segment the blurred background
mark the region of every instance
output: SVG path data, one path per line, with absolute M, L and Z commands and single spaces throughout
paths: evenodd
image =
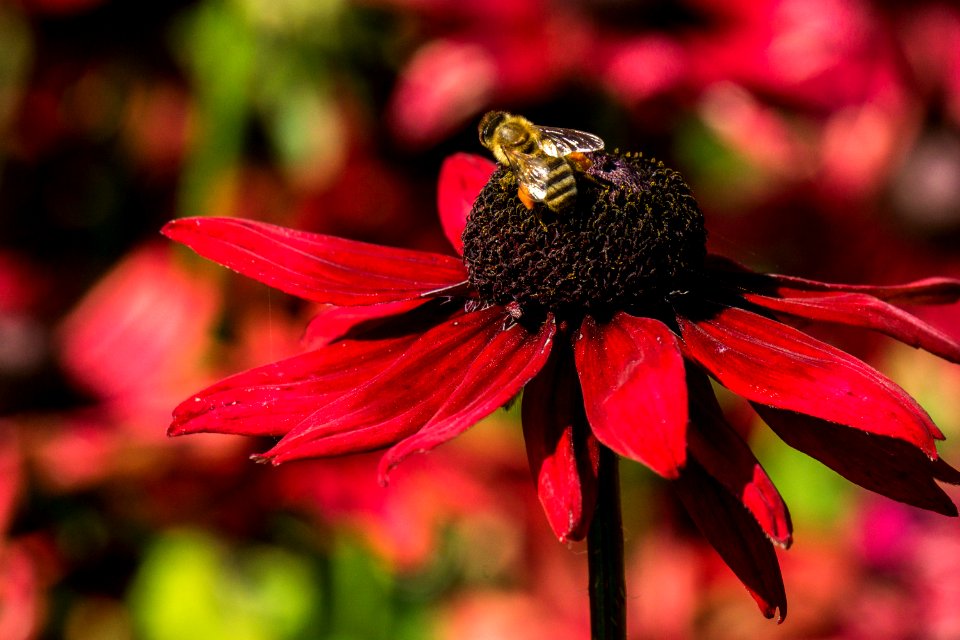
M 454 442 L 402 464 L 385 490 L 376 484 L 376 455 L 264 468 L 247 460 L 270 443 L 216 435 L 167 440 L 169 411 L 192 392 L 224 375 L 291 355 L 314 308 L 214 266 L 163 240 L 157 232 L 168 219 L 188 215 L 231 215 L 398 246 L 450 252 L 436 217 L 436 177 L 443 158 L 457 151 L 480 153 L 475 122 L 488 107 L 514 110 L 539 123 L 595 131 L 613 148 L 638 150 L 663 160 L 685 174 L 707 216 L 712 249 L 758 268 L 835 281 L 886 283 L 938 274 L 960 276 L 960 13 L 948 2 L 874 0 L 323 0 L 3 0 L 0 11 L 0 638 L 134 639 L 580 639 L 588 636 L 585 548 L 556 543 L 541 513 L 526 464 L 516 411 L 498 413 Z M 957 522 L 872 496 L 777 442 L 744 406 L 726 398 L 728 413 L 750 440 L 793 511 L 796 545 L 780 555 L 791 608 L 784 626 L 764 620 L 743 588 L 697 534 L 666 486 L 637 464 L 623 463 L 630 638 L 959 638 L 960 530 Z M 945 458 L 960 461 L 960 368 L 887 341 L 837 331 L 824 335 L 876 365 L 914 394 L 948 435 Z M 960 308 L 917 311 L 953 336 L 960 336 Z

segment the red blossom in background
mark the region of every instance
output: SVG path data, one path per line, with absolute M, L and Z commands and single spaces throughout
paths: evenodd
M 519 501 L 505 501 L 495 488 L 514 485 L 510 478 L 523 476 L 514 472 L 522 462 L 512 448 L 494 438 L 479 446 L 447 447 L 440 455 L 420 457 L 398 471 L 399 476 L 386 491 L 376 481 L 378 456 L 367 454 L 284 466 L 276 477 L 276 486 L 270 493 L 280 504 L 313 513 L 324 522 L 336 522 L 361 532 L 381 557 L 402 570 L 409 570 L 425 565 L 440 545 L 435 523 L 469 520 L 516 522 L 519 506 L 526 507 L 526 503 Z M 516 544 L 503 539 L 501 548 L 508 549 Z
M 170 435 L 204 432 L 280 436 L 279 442 L 259 457 L 272 463 L 388 448 L 380 463 L 381 478 L 411 453 L 426 451 L 458 435 L 528 386 L 523 402 L 524 434 L 541 501 L 559 539 L 581 539 L 588 529 L 595 499 L 597 441 L 670 479 L 694 521 L 756 599 L 765 615 L 786 614 L 784 588 L 771 542 L 786 548 L 791 542 L 791 522 L 785 503 L 745 443 L 723 418 L 706 375 L 752 402 L 762 417 L 782 439 L 856 483 L 897 500 L 954 517 L 958 509 L 934 481 L 960 482 L 960 475 L 937 456 L 936 441 L 944 437 L 925 412 L 904 390 L 867 364 L 776 319 L 829 322 L 873 330 L 958 363 L 960 344 L 894 304 L 947 304 L 960 298 L 960 281 L 935 278 L 897 286 L 836 285 L 784 276 L 755 274 L 719 258 L 710 259 L 700 287 L 671 301 L 676 325 L 620 312 L 605 320 L 586 317 L 580 327 L 560 326 L 551 313 L 532 331 L 512 321 L 509 310 L 496 305 L 477 308 L 462 261 L 454 257 L 377 246 L 234 218 L 176 219 L 163 229 L 167 236 L 247 276 L 313 302 L 372 311 L 375 321 L 357 323 L 339 339 L 295 357 L 232 376 L 188 399 L 175 410 Z M 488 176 L 494 165 L 469 155 L 451 157 L 442 173 L 440 209 L 444 227 L 455 246 L 485 166 Z M 415 309 L 383 318 L 376 305 L 420 300 Z M 577 411 L 585 411 L 590 432 L 575 429 Z
M 92 289 L 64 320 L 61 329 L 61 358 L 64 367 L 76 381 L 127 415 L 141 413 L 155 402 L 152 398 L 183 386 L 185 380 L 193 382 L 197 379 L 195 363 L 209 345 L 208 329 L 214 320 L 219 304 L 219 296 L 211 280 L 190 273 L 176 262 L 172 253 L 162 246 L 147 245 L 132 252 Z

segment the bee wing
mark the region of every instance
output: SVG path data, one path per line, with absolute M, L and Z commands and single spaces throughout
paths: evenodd
M 508 150 L 507 155 L 519 181 L 536 201 L 543 201 L 546 196 L 550 167 L 545 157 L 517 152 L 513 150 Z
M 540 147 L 545 154 L 555 157 L 563 157 L 575 152 L 590 152 L 599 151 L 604 148 L 604 140 L 593 134 L 577 130 L 562 128 L 537 126 L 540 137 Z

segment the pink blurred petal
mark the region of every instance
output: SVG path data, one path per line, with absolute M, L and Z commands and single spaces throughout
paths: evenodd
M 861 361 L 786 325 L 738 308 L 722 308 L 710 316 L 695 320 L 677 316 L 687 356 L 703 365 L 715 379 L 735 393 L 755 402 L 814 416 L 874 433 L 902 439 L 920 448 L 931 458 L 937 458 L 935 439 L 943 439 L 943 435 L 913 398 L 887 378 Z
M 466 269 L 459 259 L 437 254 L 386 247 L 294 230 L 259 222 L 232 218 L 185 218 L 169 222 L 162 231 L 166 236 L 190 247 L 205 257 L 270 286 L 305 299 L 342 306 L 365 305 L 418 298 L 435 290 L 446 288 L 466 280 Z
M 401 74 L 389 106 L 389 117 L 396 136 L 407 145 L 425 146 L 433 143 L 464 123 L 478 113 L 490 100 L 498 81 L 497 66 L 489 50 L 476 42 L 448 39 L 429 42 L 418 50 Z
M 541 97 L 571 75 L 582 69 L 585 57 L 591 55 L 592 36 L 589 26 L 577 15 L 552 6 L 543 19 L 523 24 L 519 28 L 461 29 L 449 37 L 436 39 L 422 46 L 414 55 L 402 73 L 389 106 L 389 117 L 396 136 L 407 145 L 424 146 L 435 143 L 473 120 L 488 105 L 517 103 Z
M 561 542 L 581 540 L 588 532 L 596 500 L 599 453 L 599 443 L 586 426 L 579 383 L 570 355 L 559 349 L 555 349 L 549 362 L 525 388 L 522 403 L 522 423 L 529 464 L 537 483 L 538 495 L 552 529 Z
M 808 416 L 755 404 L 757 413 L 788 445 L 813 457 L 854 483 L 898 501 L 949 516 L 957 516 L 956 506 L 934 480 L 941 477 L 955 481 L 959 479 L 948 465 L 938 465 L 917 448 L 899 439 L 875 435 Z
M 594 55 L 601 61 L 599 71 L 608 90 L 628 102 L 640 102 L 682 85 L 688 63 L 683 47 L 677 42 L 661 35 L 643 35 L 627 40 L 610 43 L 602 38 Z
M 587 418 L 596 437 L 618 454 L 642 462 L 665 478 L 676 478 L 686 458 L 686 433 L 688 414 L 684 365 L 676 337 L 662 322 L 649 318 L 638 318 L 620 312 L 609 323 L 598 325 L 589 315 L 583 322 L 574 344 L 577 370 L 581 381 Z
M 124 402 L 145 401 L 156 396 L 163 384 L 172 384 L 195 375 L 193 371 L 208 343 L 208 333 L 219 303 L 219 296 L 212 282 L 187 271 L 175 261 L 170 247 L 150 245 L 136 250 L 123 260 L 94 287 L 69 314 L 60 328 L 62 365 L 73 378 L 102 397 Z
M 689 375 L 691 400 L 691 420 L 688 435 L 689 455 L 698 461 L 704 469 L 746 507 L 772 542 L 787 549 L 792 543 L 792 522 L 787 507 L 774 485 L 743 439 L 726 421 L 708 380 L 702 372 L 692 370 Z
M 956 46 L 960 38 L 960 10 L 955 3 L 925 3 L 917 6 L 905 6 L 897 16 L 904 53 L 910 62 L 911 71 L 919 86 L 926 88 L 937 87 L 943 92 L 943 108 L 955 122 L 960 121 L 960 49 Z
M 688 76 L 696 86 L 708 86 L 719 81 L 729 80 L 750 88 L 760 95 L 768 95 L 810 108 L 833 110 L 846 104 L 859 104 L 877 96 L 901 91 L 896 58 L 880 28 L 880 22 L 872 18 L 867 3 L 842 0 L 780 0 L 746 3 L 730 11 L 730 3 L 697 1 L 699 5 L 707 5 L 714 16 L 714 28 L 693 35 L 687 42 L 691 67 Z
M 447 158 L 441 167 L 438 186 L 438 207 L 441 224 L 448 239 L 459 255 L 463 253 L 462 240 L 461 236 L 469 213 L 475 200 L 496 168 L 496 163 L 480 156 L 464 153 L 457 153 Z
M 805 296 L 801 298 L 778 298 L 749 293 L 742 296 L 751 303 L 765 308 L 803 318 L 875 330 L 916 348 L 920 348 L 954 363 L 960 362 L 960 343 L 907 312 L 871 295 L 854 293 L 838 293 L 820 296 Z
M 734 496 L 704 470 L 696 460 L 690 458 L 673 485 L 691 518 L 706 538 L 749 591 L 766 617 L 771 618 L 779 612 L 778 623 L 786 618 L 786 596 L 775 551 L 755 519 Z
M 576 617 L 576 612 L 586 609 L 582 602 L 558 602 L 535 597 L 526 591 L 500 589 L 471 590 L 453 600 L 438 622 L 437 640 L 528 640 L 532 638 L 543 638 L 553 640 L 581 640 L 589 636 L 589 628 L 587 622 Z
M 14 425 L 0 420 L 0 536 L 5 536 L 12 518 L 16 504 L 23 486 L 23 481 L 21 463 L 21 455 Z
M 701 558 L 705 545 L 690 536 L 681 536 L 661 525 L 655 524 L 632 542 L 626 581 L 629 590 L 627 618 L 630 638 L 662 638 L 676 640 L 694 637 L 694 630 L 702 602 L 703 580 L 703 562 Z
M 788 176 L 802 175 L 808 171 L 809 160 L 801 140 L 780 110 L 768 105 L 740 86 L 728 81 L 721 81 L 707 88 L 701 97 L 699 110 L 703 120 L 721 140 L 749 160 L 760 170 Z
M 20 544 L 10 544 L 0 547 L 0 637 L 12 640 L 26 639 L 37 637 L 41 620 L 43 604 L 41 580 L 37 574 L 37 568 L 28 547 Z
M 830 114 L 822 129 L 822 141 L 817 152 L 821 162 L 817 181 L 819 187 L 841 201 L 863 198 L 884 187 L 892 167 L 899 162 L 903 135 L 901 128 L 905 119 L 910 117 L 905 100 L 897 99 L 876 102 L 853 105 L 839 109 Z
M 483 350 L 471 360 L 459 357 L 459 365 L 468 369 L 454 391 L 440 407 L 427 424 L 414 435 L 400 442 L 384 455 L 380 465 L 380 477 L 384 482 L 388 472 L 410 454 L 429 450 L 458 435 L 512 399 L 543 367 L 551 351 L 556 327 L 553 317 L 549 315 L 535 335 L 519 324 L 513 324 L 490 337 Z

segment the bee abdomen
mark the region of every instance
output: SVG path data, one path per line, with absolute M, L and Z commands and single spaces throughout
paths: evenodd
M 573 171 L 567 162 L 560 158 L 556 158 L 550 165 L 544 202 L 552 211 L 561 212 L 573 206 L 576 200 L 577 188 Z

